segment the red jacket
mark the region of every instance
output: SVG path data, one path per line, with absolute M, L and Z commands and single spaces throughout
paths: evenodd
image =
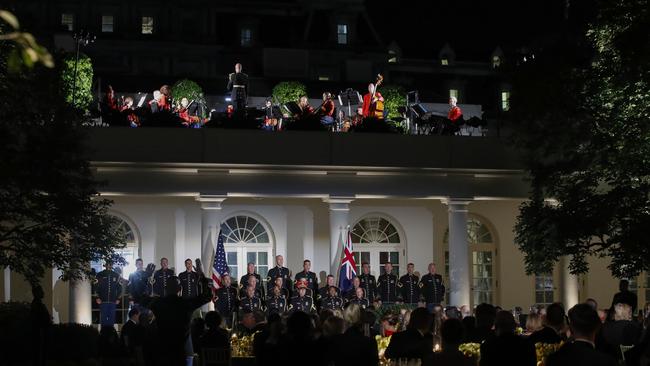
M 461 110 L 458 106 L 455 106 L 451 108 L 448 114 L 448 119 L 454 122 L 459 119 L 462 115 L 462 111 Z
M 368 93 L 364 95 L 363 100 L 363 113 L 362 113 L 364 117 L 368 117 L 371 113 L 371 108 L 373 104 L 371 100 L 372 94 Z M 375 98 L 378 100 L 383 101 L 384 99 L 380 92 L 375 93 Z

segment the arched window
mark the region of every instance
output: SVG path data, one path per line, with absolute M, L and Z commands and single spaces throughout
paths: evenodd
M 126 245 L 124 248 L 118 249 L 115 252 L 120 255 L 125 259 L 126 263 L 123 267 L 115 267 L 114 269 L 121 272 L 121 276 L 126 279 L 128 279 L 129 275 L 135 271 L 135 261 L 139 256 L 140 245 L 139 240 L 134 228 L 123 218 L 119 216 L 113 215 L 117 220 L 117 229 L 121 231 L 125 238 Z M 104 261 L 95 261 L 91 263 L 91 267 L 97 272 L 103 271 Z
M 221 226 L 221 231 L 224 241 L 224 245 L 226 252 L 226 258 L 233 281 L 239 281 L 241 276 L 247 273 L 247 263 L 253 263 L 256 265 L 256 271 L 265 282 L 269 270 L 273 262 L 272 257 L 273 249 L 272 236 L 267 228 L 260 220 L 248 215 L 240 214 L 229 218 L 224 221 Z
M 496 277 L 495 269 L 496 245 L 493 234 L 487 225 L 477 217 L 469 216 L 467 223 L 467 240 L 470 250 L 470 255 L 471 283 L 472 297 L 471 295 L 472 307 L 484 302 L 489 303 L 494 303 L 495 299 Z M 449 291 L 449 230 L 447 229 L 444 235 L 443 242 L 445 249 L 445 272 L 447 287 Z
M 358 221 L 353 227 L 350 234 L 354 247 L 354 255 L 357 266 L 357 273 L 361 273 L 361 265 L 365 262 L 369 263 L 371 267 L 371 273 L 378 274 L 384 274 L 384 264 L 390 262 L 393 266 L 393 273 L 399 276 L 400 270 L 400 265 L 403 261 L 404 253 L 404 244 L 396 226 L 386 218 L 378 215 L 368 216 Z

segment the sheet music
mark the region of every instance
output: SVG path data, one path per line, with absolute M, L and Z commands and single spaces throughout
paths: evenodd
M 148 94 L 144 94 L 140 99 L 137 105 L 138 108 L 142 106 L 143 105 Z

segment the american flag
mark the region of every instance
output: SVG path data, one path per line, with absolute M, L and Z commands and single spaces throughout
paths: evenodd
M 215 290 L 222 287 L 221 277 L 225 274 L 229 274 L 229 268 L 227 264 L 222 234 L 220 229 L 219 233 L 215 253 L 211 277 L 213 281 L 213 287 Z
M 339 244 L 343 246 L 343 257 L 340 268 L 339 273 L 339 287 L 341 292 L 345 292 L 349 291 L 352 287 L 352 281 L 355 276 L 356 278 L 356 264 L 354 258 L 350 231 L 348 227 L 346 238 L 346 243 L 343 242 L 341 233 L 339 239 Z

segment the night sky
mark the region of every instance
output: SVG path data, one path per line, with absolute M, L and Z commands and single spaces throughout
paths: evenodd
M 457 54 L 457 59 L 466 60 L 485 60 L 498 44 L 506 51 L 544 39 L 562 27 L 564 23 L 564 8 L 567 0 L 531 0 L 473 1 L 465 0 L 443 1 L 421 1 L 405 0 L 386 2 L 367 0 L 366 5 L 369 13 L 383 41 L 388 45 L 393 39 L 400 45 L 405 57 L 427 57 L 436 56 L 441 47 L 448 42 Z M 571 0 L 570 22 L 575 26 L 583 25 L 593 1 L 580 0 Z

